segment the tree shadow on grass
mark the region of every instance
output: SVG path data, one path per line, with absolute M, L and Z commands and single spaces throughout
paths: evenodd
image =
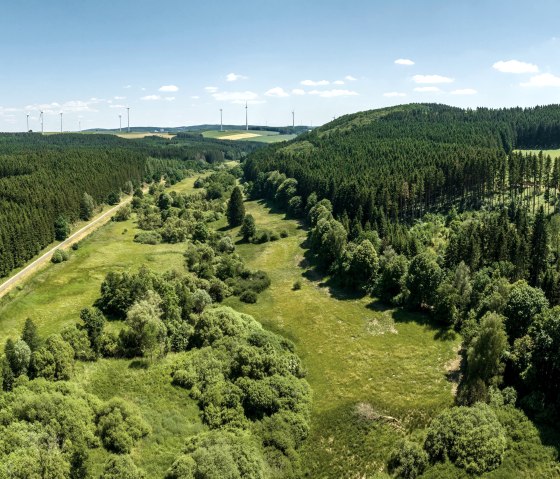
M 427 313 L 407 310 L 403 308 L 398 308 L 393 312 L 392 316 L 396 323 L 415 323 L 423 326 L 426 331 L 434 331 L 434 340 L 447 341 L 452 341 L 457 338 L 457 334 L 454 330 L 439 323 L 432 318 Z
M 141 369 L 145 370 L 149 368 L 150 362 L 146 359 L 135 359 L 130 362 L 130 363 L 128 367 L 130 369 L 141 370 Z

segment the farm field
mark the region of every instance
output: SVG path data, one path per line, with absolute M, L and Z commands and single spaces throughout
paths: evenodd
M 274 143 L 284 141 L 288 141 L 296 137 L 296 135 L 284 134 L 279 134 L 278 132 L 259 130 L 227 130 L 223 131 L 215 130 L 210 130 L 202 133 L 205 138 L 232 140 L 236 141 L 243 140 L 253 141 L 265 143 Z
M 368 477 L 382 468 L 400 433 L 393 425 L 373 420 L 375 413 L 396 417 L 406 429 L 426 425 L 430 418 L 453 403 L 452 384 L 446 378 L 447 369 L 453 364 L 460 341 L 460 336 L 433 327 L 424 316 L 396 310 L 386 310 L 368 297 L 358 298 L 337 297 L 337 291 L 330 291 L 305 263 L 302 245 L 306 235 L 296 221 L 283 219 L 283 215 L 271 212 L 263 203 L 251 201 L 245 203 L 247 213 L 254 215 L 257 227 L 278 231 L 285 228 L 291 236 L 278 241 L 259 245 L 239 244 L 237 249 L 249 267 L 266 271 L 272 279 L 272 286 L 260 295 L 257 303 L 253 305 L 242 303 L 236 298 L 227 298 L 226 303 L 241 311 L 252 315 L 269 328 L 293 340 L 308 372 L 307 378 L 313 390 L 313 411 L 311 434 L 304 448 L 303 456 L 309 477 L 339 478 L 344 477 Z M 292 287 L 296 280 L 302 280 L 302 290 L 294 291 Z

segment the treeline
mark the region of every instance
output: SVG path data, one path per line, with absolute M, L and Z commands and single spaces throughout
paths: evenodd
M 362 223 L 379 223 L 385 219 L 411 221 L 430 211 L 444 210 L 454 206 L 460 209 L 476 208 L 489 201 L 505 203 L 528 187 L 555 189 L 553 193 L 557 194 L 557 167 L 543 157 L 509 155 L 514 148 L 546 148 L 560 146 L 560 107 L 554 106 L 520 109 L 492 110 L 488 109 L 464 110 L 441 105 L 408 105 L 389 109 L 347 115 L 311 132 L 302 135 L 287 145 L 273 145 L 253 153 L 244 166 L 247 180 L 256 181 L 262 173 L 277 170 L 298 181 L 298 194 L 306 199 L 312 192 L 331 201 L 336 216 L 346 213 L 351 219 L 358 217 Z
M 530 203 L 492 211 L 450 212 L 446 215 L 428 214 L 411 226 L 387 222 L 385 230 L 377 230 L 345 215 L 335 217 L 332 203 L 313 192 L 304 200 L 298 193 L 298 181 L 274 170 L 245 186 L 252 197 L 269 199 L 293 217 L 304 219 L 309 227 L 307 244 L 315 258 L 317 267 L 328 273 L 339 286 L 363 291 L 388 303 L 426 312 L 444 329 L 453 328 L 462 334 L 464 365 L 456 401 L 464 407 L 489 402 L 492 408 L 465 408 L 445 414 L 434 423 L 422 449 L 406 443 L 395 456 L 393 467 L 400 477 L 417 477 L 405 474 L 408 467 L 417 460 L 421 470 L 447 456 L 458 467 L 477 474 L 497 468 L 507 453 L 514 454 L 505 444 L 528 442 L 522 447 L 534 447 L 536 433 L 523 414 L 513 406 L 521 406 L 531 417 L 554 425 L 560 416 L 560 371 L 556 358 L 560 343 L 560 215 L 547 216 L 542 203 L 533 216 Z M 499 444 L 476 428 L 469 432 L 473 422 L 481 424 L 487 422 L 504 435 Z M 527 435 L 518 430 L 519 437 L 509 437 L 505 428 L 514 417 L 527 428 Z M 470 434 L 477 438 L 471 447 L 451 452 L 460 437 Z
M 12 270 L 22 265 L 55 239 L 63 239 L 69 230 L 68 225 L 80 218 L 86 220 L 92 216 L 95 207 L 104 203 L 115 204 L 119 201 L 121 191 L 128 194 L 143 182 L 159 181 L 162 177 L 171 184 L 184 178 L 186 171 L 200 171 L 227 158 L 236 158 L 243 155 L 243 146 L 210 144 L 206 140 L 167 142 L 158 140 L 132 141 L 109 135 L 62 134 L 56 135 L 23 134 L 0 134 L 0 277 L 5 276 Z

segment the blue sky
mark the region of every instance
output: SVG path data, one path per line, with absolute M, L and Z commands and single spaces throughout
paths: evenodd
M 65 130 L 99 127 L 118 127 L 118 115 L 122 113 L 124 126 L 127 106 L 131 109 L 131 125 L 176 126 L 219 122 L 219 108 L 223 109 L 224 123 L 244 124 L 244 102 L 249 102 L 249 123 L 284 125 L 291 123 L 291 110 L 295 110 L 296 123 L 319 125 L 345 113 L 409 102 L 437 102 L 466 107 L 486 106 L 493 107 L 560 103 L 560 4 L 559 0 L 509 1 L 495 0 L 368 0 L 201 1 L 89 0 L 20 0 L 2 3 L 0 23 L 0 131 L 24 131 L 27 112 L 30 116 L 30 128 L 39 129 L 38 110 L 45 110 L 45 131 L 58 130 L 62 110 Z

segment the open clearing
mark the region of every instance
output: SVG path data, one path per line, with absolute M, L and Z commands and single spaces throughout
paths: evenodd
M 273 143 L 291 140 L 297 136 L 293 134 L 280 134 L 276 131 L 256 130 L 226 130 L 222 131 L 216 130 L 210 130 L 202 132 L 203 137 L 208 138 L 237 141 L 244 140 L 266 143 Z
M 453 403 L 453 384 L 446 379 L 446 365 L 455 358 L 460 341 L 459 335 L 435 328 L 424 316 L 396 310 L 387 310 L 369 298 L 346 298 L 322 285 L 320 277 L 301 267 L 305 251 L 301 245 L 307 235 L 294 220 L 285 220 L 283 215 L 270 212 L 266 206 L 258 202 L 246 202 L 246 211 L 255 217 L 257 227 L 278 231 L 286 228 L 291 236 L 274 242 L 259 245 L 241 244 L 236 247 L 249 267 L 266 271 L 272 279 L 272 286 L 260 295 L 255 305 L 244 304 L 236 298 L 229 298 L 225 301 L 234 308 L 254 316 L 267 327 L 288 337 L 294 341 L 308 371 L 308 379 L 313 390 L 313 413 L 311 434 L 302 454 L 309 478 L 369 477 L 382 468 L 387 457 L 401 433 L 394 425 L 375 421 L 363 410 L 396 417 L 405 428 L 423 427 L 435 414 Z M 291 290 L 297 279 L 302 281 L 302 290 Z

